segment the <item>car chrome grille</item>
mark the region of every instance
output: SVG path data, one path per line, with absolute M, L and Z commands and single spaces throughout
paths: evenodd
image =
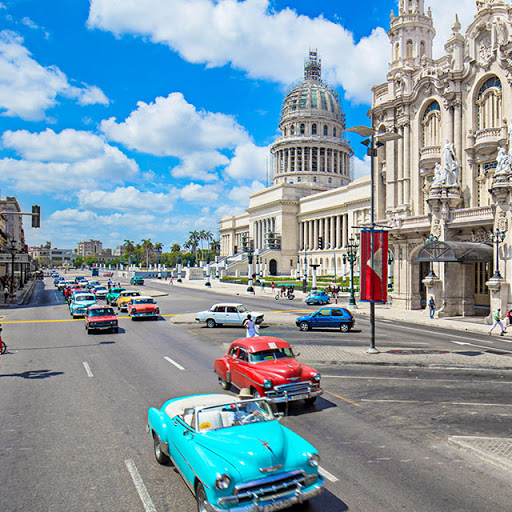
M 270 398 L 278 396 L 291 396 L 299 394 L 309 394 L 313 391 L 317 390 L 319 386 L 312 383 L 308 381 L 299 382 L 275 386 L 272 390 L 265 394 Z

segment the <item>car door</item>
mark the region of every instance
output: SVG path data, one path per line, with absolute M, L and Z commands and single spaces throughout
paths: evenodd
M 225 314 L 226 307 L 224 306 L 216 306 L 213 311 L 212 315 L 216 323 L 220 324 L 225 323 L 226 319 L 226 312 Z
M 197 457 L 197 453 L 195 437 L 197 435 L 194 430 L 195 420 L 195 414 L 190 414 L 190 425 L 186 423 L 182 418 L 177 416 L 167 424 L 167 437 L 170 455 L 185 479 L 193 485 L 195 476 L 192 467 L 194 467 L 193 460 Z
M 345 312 L 341 309 L 333 309 L 332 312 L 333 327 L 338 327 L 343 323 L 348 323 L 348 317 L 343 313 Z
M 236 306 L 226 306 L 226 323 L 233 324 L 237 325 L 243 323 L 240 319 L 240 315 Z
M 329 327 L 330 319 L 331 321 L 330 309 L 328 308 L 323 308 L 319 310 L 314 314 L 314 322 L 313 326 L 319 328 L 325 328 Z

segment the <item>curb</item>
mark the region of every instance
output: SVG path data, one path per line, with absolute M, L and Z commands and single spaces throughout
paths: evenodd
M 485 461 L 512 472 L 512 460 L 510 457 L 495 455 L 490 450 L 477 445 L 482 443 L 498 445 L 496 444 L 508 445 L 506 449 L 510 452 L 512 449 L 512 439 L 504 438 L 493 438 L 466 436 L 453 436 L 448 438 L 448 444 L 452 445 Z

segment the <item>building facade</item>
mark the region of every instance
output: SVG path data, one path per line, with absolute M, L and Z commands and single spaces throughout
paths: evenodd
M 102 242 L 97 240 L 89 239 L 91 240 L 78 242 L 76 251 L 76 255 L 84 257 L 91 256 L 95 256 L 102 253 Z
M 290 274 L 299 270 L 301 260 L 321 262 L 320 273 L 331 275 L 342 259 L 348 237 L 370 222 L 370 184 L 373 180 L 375 222 L 389 229 L 394 275 L 393 307 L 405 309 L 423 308 L 429 295 L 435 296 L 439 316 L 484 314 L 500 306 L 505 311 L 511 304 L 512 260 L 509 256 L 512 236 L 512 7 L 502 0 L 477 0 L 473 20 L 463 35 L 457 14 L 453 13 L 452 34 L 445 43 L 443 56 L 433 59 L 435 24 L 430 8 L 425 11 L 424 0 L 400 0 L 397 16 L 392 13 L 389 30 L 390 60 L 386 81 L 372 88 L 372 107 L 369 113 L 377 148 L 373 157 L 374 177 L 350 182 L 349 160 L 352 150 L 339 134 L 345 125 L 342 111 L 330 105 L 337 97 L 321 81 L 321 68 L 315 53 L 306 64 L 304 81 L 285 97 L 280 125 L 283 134 L 272 146 L 274 177 L 273 186 L 251 196 L 246 215 L 221 219 L 221 255 L 230 257 L 249 241 L 256 250 L 261 250 L 268 273 Z M 324 101 L 319 93 L 313 101 L 314 88 L 324 91 Z
M 50 268 L 61 266 L 73 266 L 76 256 L 72 249 L 61 249 L 49 247 L 45 245 L 41 246 L 30 246 L 28 251 L 31 258 L 39 262 L 40 265 Z

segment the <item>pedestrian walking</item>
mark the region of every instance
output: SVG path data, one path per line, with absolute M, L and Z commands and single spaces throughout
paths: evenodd
M 275 286 L 275 284 L 272 280 L 271 285 L 271 290 L 272 294 L 274 294 Z
M 502 336 L 506 333 L 506 329 L 501 321 L 501 308 L 498 308 L 495 313 L 494 316 L 494 323 L 490 330 L 488 334 L 491 335 L 492 332 L 496 326 L 499 326 L 501 329 L 500 335 Z
M 4 302 L 7 304 L 9 300 L 9 291 L 7 286 L 5 286 L 4 289 Z
M 255 336 L 259 336 L 260 334 L 260 324 L 262 320 L 261 318 L 257 318 L 254 322 Z
M 261 284 L 261 290 L 264 294 L 265 292 L 265 283 L 262 279 Z
M 510 309 L 509 309 L 506 315 L 507 319 L 507 326 L 510 326 L 512 323 L 512 308 Z
M 169 281 L 169 285 L 173 285 L 173 278 L 174 277 L 170 276 Z
M 435 310 L 435 302 L 433 296 L 431 296 L 429 301 L 428 302 L 430 317 L 432 319 L 434 318 Z
M 246 329 L 246 337 L 255 337 L 256 334 L 254 321 L 252 319 L 250 314 L 248 314 L 246 319 L 244 320 L 244 324 L 243 324 Z

